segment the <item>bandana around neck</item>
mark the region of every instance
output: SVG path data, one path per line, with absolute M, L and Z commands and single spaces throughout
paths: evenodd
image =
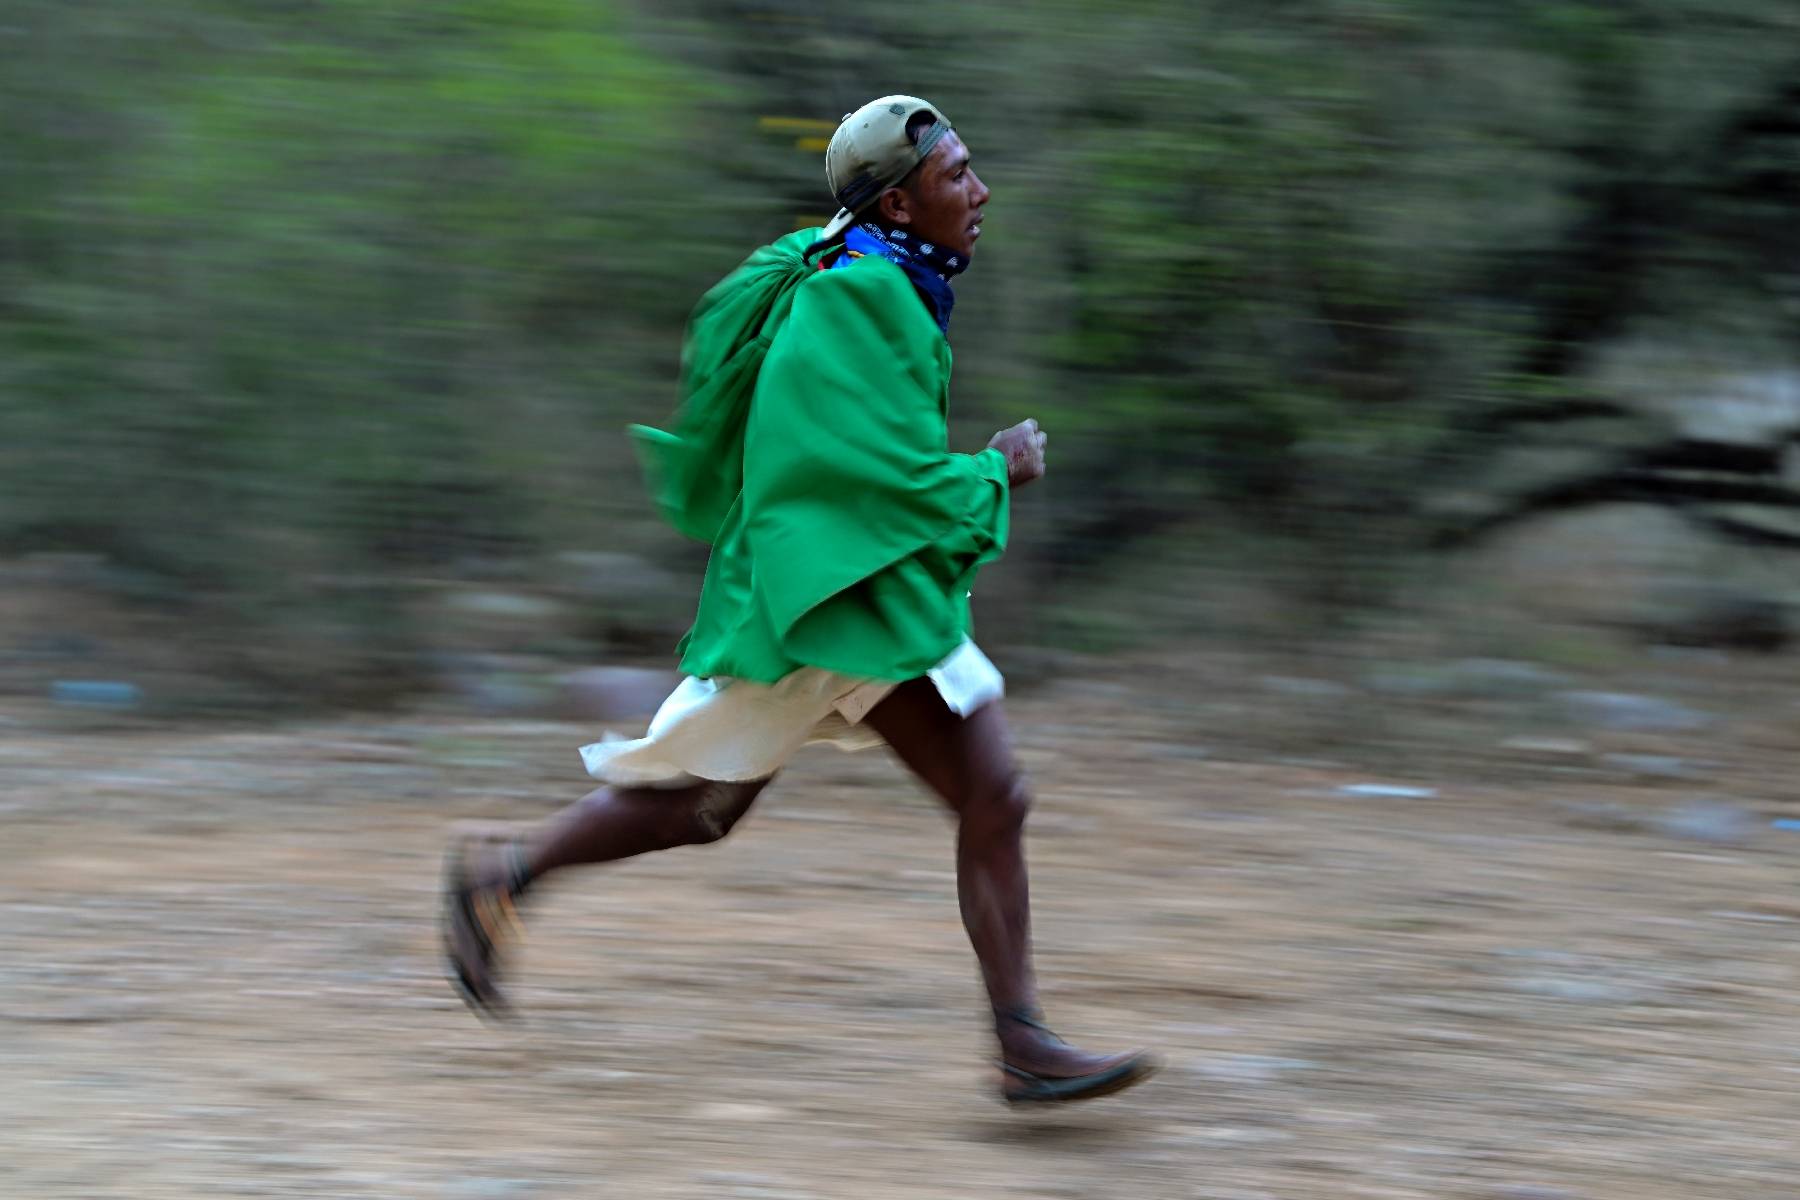
M 968 258 L 956 251 L 911 239 L 904 230 L 887 231 L 870 221 L 848 228 L 845 238 L 846 253 L 833 264 L 834 268 L 846 266 L 857 258 L 873 255 L 893 262 L 905 271 L 931 310 L 941 330 L 947 332 L 954 296 L 949 280 L 966 269 Z

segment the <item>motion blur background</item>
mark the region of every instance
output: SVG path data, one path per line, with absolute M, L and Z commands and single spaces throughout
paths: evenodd
M 1800 11 L 1788 0 L 1549 0 L 1501 6 L 1457 0 L 899 5 L 551 0 L 13 3 L 0 23 L 0 687 L 29 696 L 67 680 L 122 680 L 149 712 L 192 713 L 379 703 L 457 687 L 491 704 L 524 704 L 552 665 L 666 655 L 689 614 L 703 556 L 653 519 L 620 427 L 669 413 L 683 318 L 700 292 L 759 243 L 827 215 L 821 149 L 839 113 L 886 89 L 925 94 L 958 121 L 994 194 L 979 264 L 959 285 L 955 419 L 963 447 L 1028 414 L 1054 434 L 1053 479 L 1022 505 L 1014 551 L 983 586 L 984 642 L 1100 654 L 1192 637 L 1344 649 L 1355 632 L 1443 629 L 1478 656 L 1609 656 L 1663 641 L 1779 648 L 1800 594 Z
M 1793 866 L 1800 839 L 1800 6 L 1793 0 L 906 0 L 0 0 L 0 1144 L 0 1194 L 30 1199 L 247 1195 L 516 1200 L 585 1197 L 1225 1200 L 1761 1200 L 1794 1195 L 1800 1075 Z M 978 584 L 978 638 L 1006 673 L 1017 746 L 1041 793 L 1031 827 L 1034 917 L 1049 1013 L 1080 1041 L 1153 1043 L 1171 1064 L 1153 1084 L 1069 1116 L 1023 1122 L 992 1104 L 980 999 L 956 915 L 950 841 L 931 804 L 884 756 L 801 755 L 724 850 L 652 856 L 535 892 L 510 1031 L 479 1026 L 440 979 L 436 876 L 450 819 L 541 817 L 584 790 L 575 745 L 640 722 L 664 695 L 705 560 L 650 511 L 622 427 L 672 411 L 683 320 L 700 293 L 759 244 L 828 215 L 821 152 L 839 114 L 891 90 L 943 105 L 993 191 L 976 267 L 958 282 L 952 434 L 964 450 L 1028 415 L 1051 431 L 1051 474 L 1017 501 L 1012 549 Z

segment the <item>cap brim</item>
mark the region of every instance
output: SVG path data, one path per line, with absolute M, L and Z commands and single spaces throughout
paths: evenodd
M 820 240 L 828 240 L 834 238 L 856 221 L 856 215 L 847 209 L 840 209 L 838 213 L 825 225 L 820 236 Z

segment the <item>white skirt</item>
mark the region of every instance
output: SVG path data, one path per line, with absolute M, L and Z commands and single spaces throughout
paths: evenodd
M 783 766 L 802 745 L 821 741 L 853 752 L 882 744 L 880 736 L 862 725 L 863 717 L 898 684 L 841 674 L 814 667 L 801 667 L 770 686 L 726 677 L 683 679 L 659 708 L 644 738 L 632 740 L 610 738 L 579 749 L 588 774 L 616 786 L 679 787 L 698 780 L 737 781 L 765 778 Z M 964 717 L 1004 694 L 1004 678 L 973 642 L 967 640 L 927 674 L 949 708 Z

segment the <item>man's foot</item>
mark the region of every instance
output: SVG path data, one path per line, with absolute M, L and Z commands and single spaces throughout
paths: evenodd
M 1014 1012 L 997 1017 L 997 1030 L 1001 1043 L 1002 1099 L 1011 1104 L 1064 1103 L 1107 1096 L 1140 1083 L 1160 1069 L 1161 1062 L 1154 1054 L 1141 1050 L 1111 1055 L 1093 1055 L 1072 1047 L 1047 1028 L 1035 1012 Z
M 527 877 L 518 843 L 508 842 L 496 848 L 494 840 L 467 829 L 454 837 L 446 860 L 443 889 L 443 944 L 451 983 L 473 1011 L 484 1018 L 495 1019 L 510 1015 L 510 1006 L 498 985 L 499 960 L 506 945 L 522 936 L 522 928 L 517 915 L 516 900 L 524 893 Z

